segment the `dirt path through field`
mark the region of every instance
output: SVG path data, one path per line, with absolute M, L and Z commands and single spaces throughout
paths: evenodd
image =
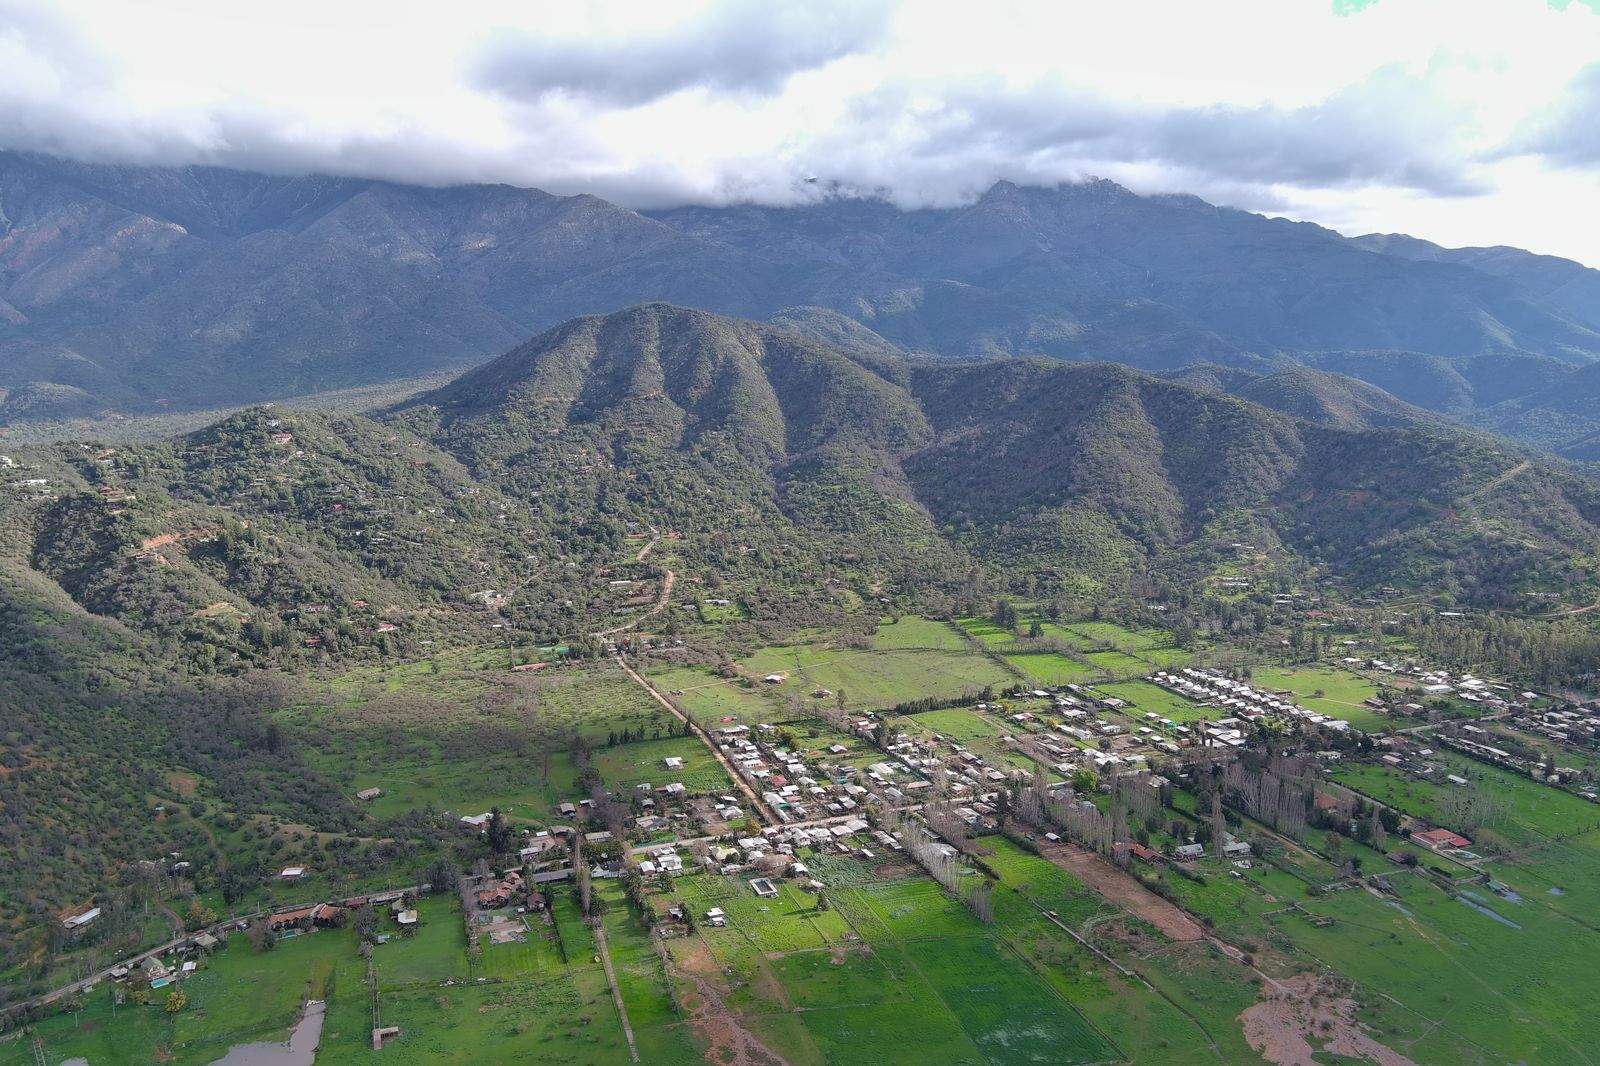
M 1091 853 L 1073 844 L 1041 844 L 1041 853 L 1053 863 L 1086 883 L 1110 903 L 1150 923 L 1171 939 L 1177 941 L 1197 941 L 1207 938 L 1204 929 L 1177 906 L 1148 890 L 1129 874 Z
M 592 922 L 593 933 L 598 953 L 602 961 L 604 970 L 613 995 L 616 1007 L 632 1061 L 636 1063 L 640 1061 L 631 1024 L 615 973 L 606 938 L 603 923 L 597 919 Z
M 694 942 L 677 950 L 681 965 L 672 968 L 676 973 L 686 978 L 695 986 L 696 994 L 688 998 L 685 1004 L 691 1013 L 690 1023 L 707 1041 L 705 1060 L 715 1066 L 789 1066 L 787 1060 L 769 1048 L 753 1033 L 744 1027 L 737 1014 L 728 1007 L 723 994 L 713 981 L 718 968 L 712 955 L 702 942 Z

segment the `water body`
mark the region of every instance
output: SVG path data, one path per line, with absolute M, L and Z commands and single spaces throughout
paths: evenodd
M 1471 893 L 1463 892 L 1458 898 L 1463 904 L 1500 923 L 1521 930 L 1520 924 L 1500 914 L 1483 903 L 1480 898 Z
M 1553 886 L 1548 890 L 1548 894 L 1554 896 L 1561 896 L 1565 895 L 1565 890 L 1558 886 Z
M 233 1046 L 224 1057 L 216 1061 L 212 1066 L 312 1066 L 324 1023 L 325 1005 L 322 1001 L 309 1001 L 287 1042 L 260 1042 Z
M 1523 900 L 1519 893 L 1509 886 L 1502 883 L 1491 881 L 1489 887 L 1499 896 L 1509 902 L 1516 903 L 1521 903 Z

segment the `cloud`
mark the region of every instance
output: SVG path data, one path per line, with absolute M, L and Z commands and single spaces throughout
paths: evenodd
M 1505 150 L 1506 155 L 1532 155 L 1541 156 L 1561 166 L 1585 168 L 1600 164 L 1600 66 L 1598 62 L 1585 67 L 1575 75 L 1556 104 L 1544 110 L 1531 122 L 1528 130 L 1512 140 Z
M 785 205 L 828 195 L 879 196 L 904 206 L 966 203 L 1000 178 L 1031 185 L 1107 176 L 1142 192 L 1190 192 L 1220 203 L 1367 230 L 1417 230 L 1443 242 L 1532 244 L 1600 260 L 1600 234 L 1586 240 L 1562 210 L 1599 182 L 1600 18 L 1587 9 L 1495 0 L 1386 0 L 1339 18 L 1325 0 L 1239 0 L 1220 7 L 1176 0 L 1082 7 L 1031 0 L 991 0 L 981 18 L 959 0 L 670 0 L 633 6 L 601 0 L 470 0 L 443 18 L 436 7 L 379 0 L 280 0 L 272 5 L 191 4 L 186 0 L 0 0 L 0 145 L 118 163 L 215 164 L 285 174 L 316 172 L 431 184 L 489 181 L 600 195 L 639 208 L 746 201 Z
M 550 94 L 563 94 L 593 102 L 632 107 L 689 89 L 762 95 L 778 92 L 793 75 L 869 49 L 884 40 L 893 8 L 880 0 L 820 0 L 794 6 L 762 0 L 734 0 L 708 8 L 699 17 L 636 36 L 597 32 L 561 37 L 513 29 L 496 32 L 471 67 L 475 86 L 518 100 L 538 100 Z

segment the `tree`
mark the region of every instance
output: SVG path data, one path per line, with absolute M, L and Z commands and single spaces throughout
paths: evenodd
M 258 951 L 265 951 L 272 950 L 276 945 L 276 938 L 271 930 L 269 922 L 264 918 L 259 918 L 249 924 L 247 931 L 247 937 L 254 949 Z
M 491 852 L 497 854 L 503 854 L 510 850 L 513 840 L 513 832 L 499 808 L 494 806 L 491 812 L 491 816 L 486 829 L 486 839 Z
M 1225 854 L 1224 850 L 1226 842 L 1226 823 L 1223 813 L 1221 792 L 1219 788 L 1212 791 L 1211 829 L 1212 833 L 1212 844 L 1216 855 L 1220 857 Z
M 455 885 L 457 878 L 456 868 L 446 859 L 442 857 L 433 862 L 427 872 L 429 891 L 435 894 L 448 893 Z
M 992 883 L 986 880 L 967 896 L 967 901 L 975 916 L 983 923 L 988 924 L 994 922 L 994 914 L 992 896 Z
M 995 816 L 997 824 L 1003 828 L 1010 820 L 1012 813 L 1012 794 L 1010 788 L 1001 789 L 996 799 L 995 808 Z
M 175 1014 L 181 1011 L 187 1006 L 188 1000 L 186 994 L 181 986 L 175 986 L 167 998 L 164 1007 L 165 1012 L 169 1014 Z

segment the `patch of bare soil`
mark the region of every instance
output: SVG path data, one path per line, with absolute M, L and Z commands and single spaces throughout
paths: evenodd
M 1240 1014 L 1247 1043 L 1267 1061 L 1278 1066 L 1317 1066 L 1315 1040 L 1325 1053 L 1352 1059 L 1363 1059 L 1384 1066 L 1415 1066 L 1413 1061 L 1374 1039 L 1356 1017 L 1357 1003 L 1327 979 L 1307 973 L 1264 988 L 1264 998 Z
M 705 1060 L 718 1066 L 789 1066 L 788 1061 L 764 1045 L 757 1036 L 744 1027 L 737 1013 L 728 1008 L 723 994 L 715 980 L 718 970 L 715 960 L 703 943 L 695 941 L 679 944 L 667 959 L 669 967 L 695 985 L 696 994 L 684 998 L 684 1006 L 691 1012 L 690 1023 L 706 1042 Z
M 1196 941 L 1206 938 L 1203 928 L 1175 905 L 1145 888 L 1136 878 L 1096 855 L 1074 845 L 1045 845 L 1040 852 L 1052 862 L 1082 880 L 1112 904 L 1149 922 L 1171 939 L 1181 941 Z

